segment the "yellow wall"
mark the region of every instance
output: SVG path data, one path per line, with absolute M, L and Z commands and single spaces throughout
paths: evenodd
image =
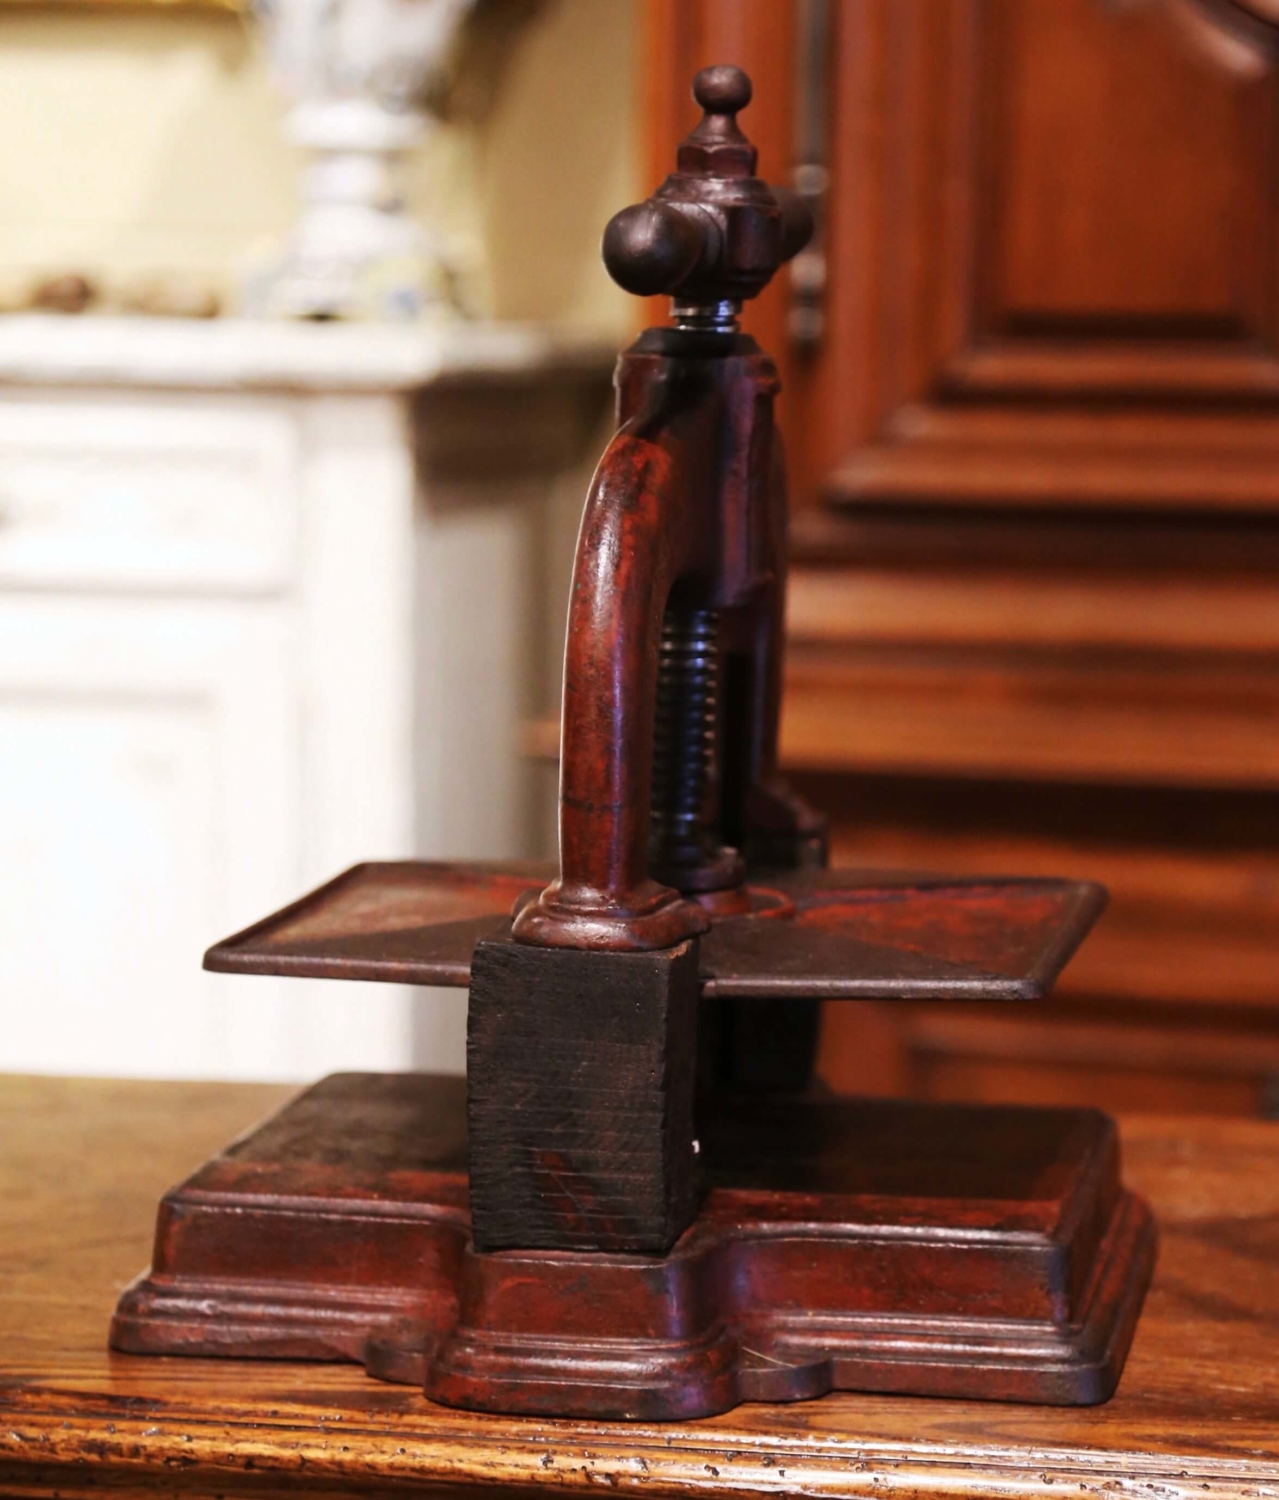
M 552 0 L 545 17 L 523 36 L 483 140 L 481 233 L 488 254 L 498 314 L 513 317 L 545 315 L 590 319 L 629 339 L 635 327 L 635 301 L 612 285 L 599 262 L 599 243 L 604 224 L 614 212 L 648 193 L 640 186 L 636 137 L 636 6 L 632 0 Z
M 297 158 L 278 130 L 283 109 L 247 22 L 228 14 L 163 9 L 130 11 L 80 9 L 54 1 L 41 8 L 0 8 L 0 299 L 11 299 L 35 278 L 70 271 L 91 274 L 113 291 L 160 271 L 207 278 L 232 302 L 238 268 L 247 256 L 284 233 L 295 208 Z M 624 335 L 633 315 L 598 266 L 598 232 L 611 212 L 637 195 L 633 151 L 634 0 L 550 0 L 519 37 L 492 113 L 479 125 L 445 125 L 407 167 L 408 201 L 442 227 L 466 271 L 466 293 L 477 311 L 508 318 L 554 318 Z

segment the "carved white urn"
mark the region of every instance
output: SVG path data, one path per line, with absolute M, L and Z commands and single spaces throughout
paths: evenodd
M 286 124 L 290 139 L 308 154 L 301 182 L 302 210 L 285 250 L 256 265 L 245 279 L 244 310 L 250 314 L 318 318 L 360 317 L 396 321 L 452 310 L 449 273 L 435 235 L 407 213 L 395 184 L 398 158 L 423 141 L 435 123 L 420 101 L 447 62 L 458 27 L 476 0 L 256 0 L 255 13 L 267 41 L 274 77 L 293 102 Z

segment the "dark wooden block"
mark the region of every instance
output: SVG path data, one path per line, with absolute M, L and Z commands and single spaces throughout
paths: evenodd
M 468 1244 L 462 1080 L 415 1075 L 328 1078 L 165 1197 L 159 1212 L 153 1270 L 123 1293 L 112 1328 L 112 1346 L 132 1352 L 363 1360 L 370 1373 L 423 1385 L 429 1397 L 458 1407 L 564 1416 L 661 1419 L 715 1414 L 745 1400 L 792 1400 L 841 1389 L 1078 1405 L 1106 1400 L 1118 1381 L 1154 1264 L 1155 1234 L 1147 1208 L 1122 1186 L 1115 1126 L 1096 1110 L 913 1104 L 895 1101 L 713 1100 L 698 1125 L 709 1190 L 695 1222 L 667 1256 L 515 1250 L 480 1255 Z
M 666 1252 L 691 1222 L 698 1203 L 693 1111 L 698 991 L 697 940 L 649 953 L 616 953 L 533 947 L 504 936 L 478 942 L 472 962 L 468 1028 L 468 1122 L 472 1232 L 477 1250 L 540 1249 Z

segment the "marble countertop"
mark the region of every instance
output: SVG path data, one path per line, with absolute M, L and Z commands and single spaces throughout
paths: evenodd
M 540 371 L 601 373 L 612 366 L 618 346 L 598 332 L 536 324 L 463 322 L 393 326 L 346 323 L 279 323 L 238 319 L 197 320 L 46 314 L 0 315 L 0 385 L 115 386 L 218 390 L 250 389 L 360 391 L 411 390 L 458 378 L 515 376 Z

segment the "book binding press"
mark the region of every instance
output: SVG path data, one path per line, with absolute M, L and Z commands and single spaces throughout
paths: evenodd
M 1101 888 L 1069 880 L 924 877 L 827 869 L 823 820 L 779 778 L 776 761 L 786 554 L 785 474 L 773 417 L 776 367 L 736 322 L 739 310 L 804 243 L 812 225 L 800 199 L 755 177 L 756 152 L 735 121 L 751 94 L 741 70 L 717 66 L 696 77 L 703 120 L 679 147 L 677 169 L 648 201 L 617 214 L 603 238 L 607 269 L 628 292 L 672 297 L 672 326 L 649 329 L 619 358 L 618 426 L 589 487 L 572 582 L 564 679 L 558 871 L 535 864 L 364 863 L 207 953 L 216 971 L 469 986 L 468 1077 L 343 1074 L 325 1079 L 198 1171 L 161 1201 L 152 1268 L 121 1296 L 110 1342 L 131 1352 L 361 1362 L 374 1377 L 417 1384 L 437 1403 L 507 1413 L 658 1419 L 716 1414 L 742 1401 L 804 1399 L 838 1389 L 1066 1404 L 1104 1401 L 1117 1383 L 1153 1266 L 1155 1233 L 1146 1207 L 1122 1186 L 1114 1124 L 1096 1110 L 835 1099 L 811 1080 L 819 1005 L 865 999 L 1041 1000 L 1103 907 Z

